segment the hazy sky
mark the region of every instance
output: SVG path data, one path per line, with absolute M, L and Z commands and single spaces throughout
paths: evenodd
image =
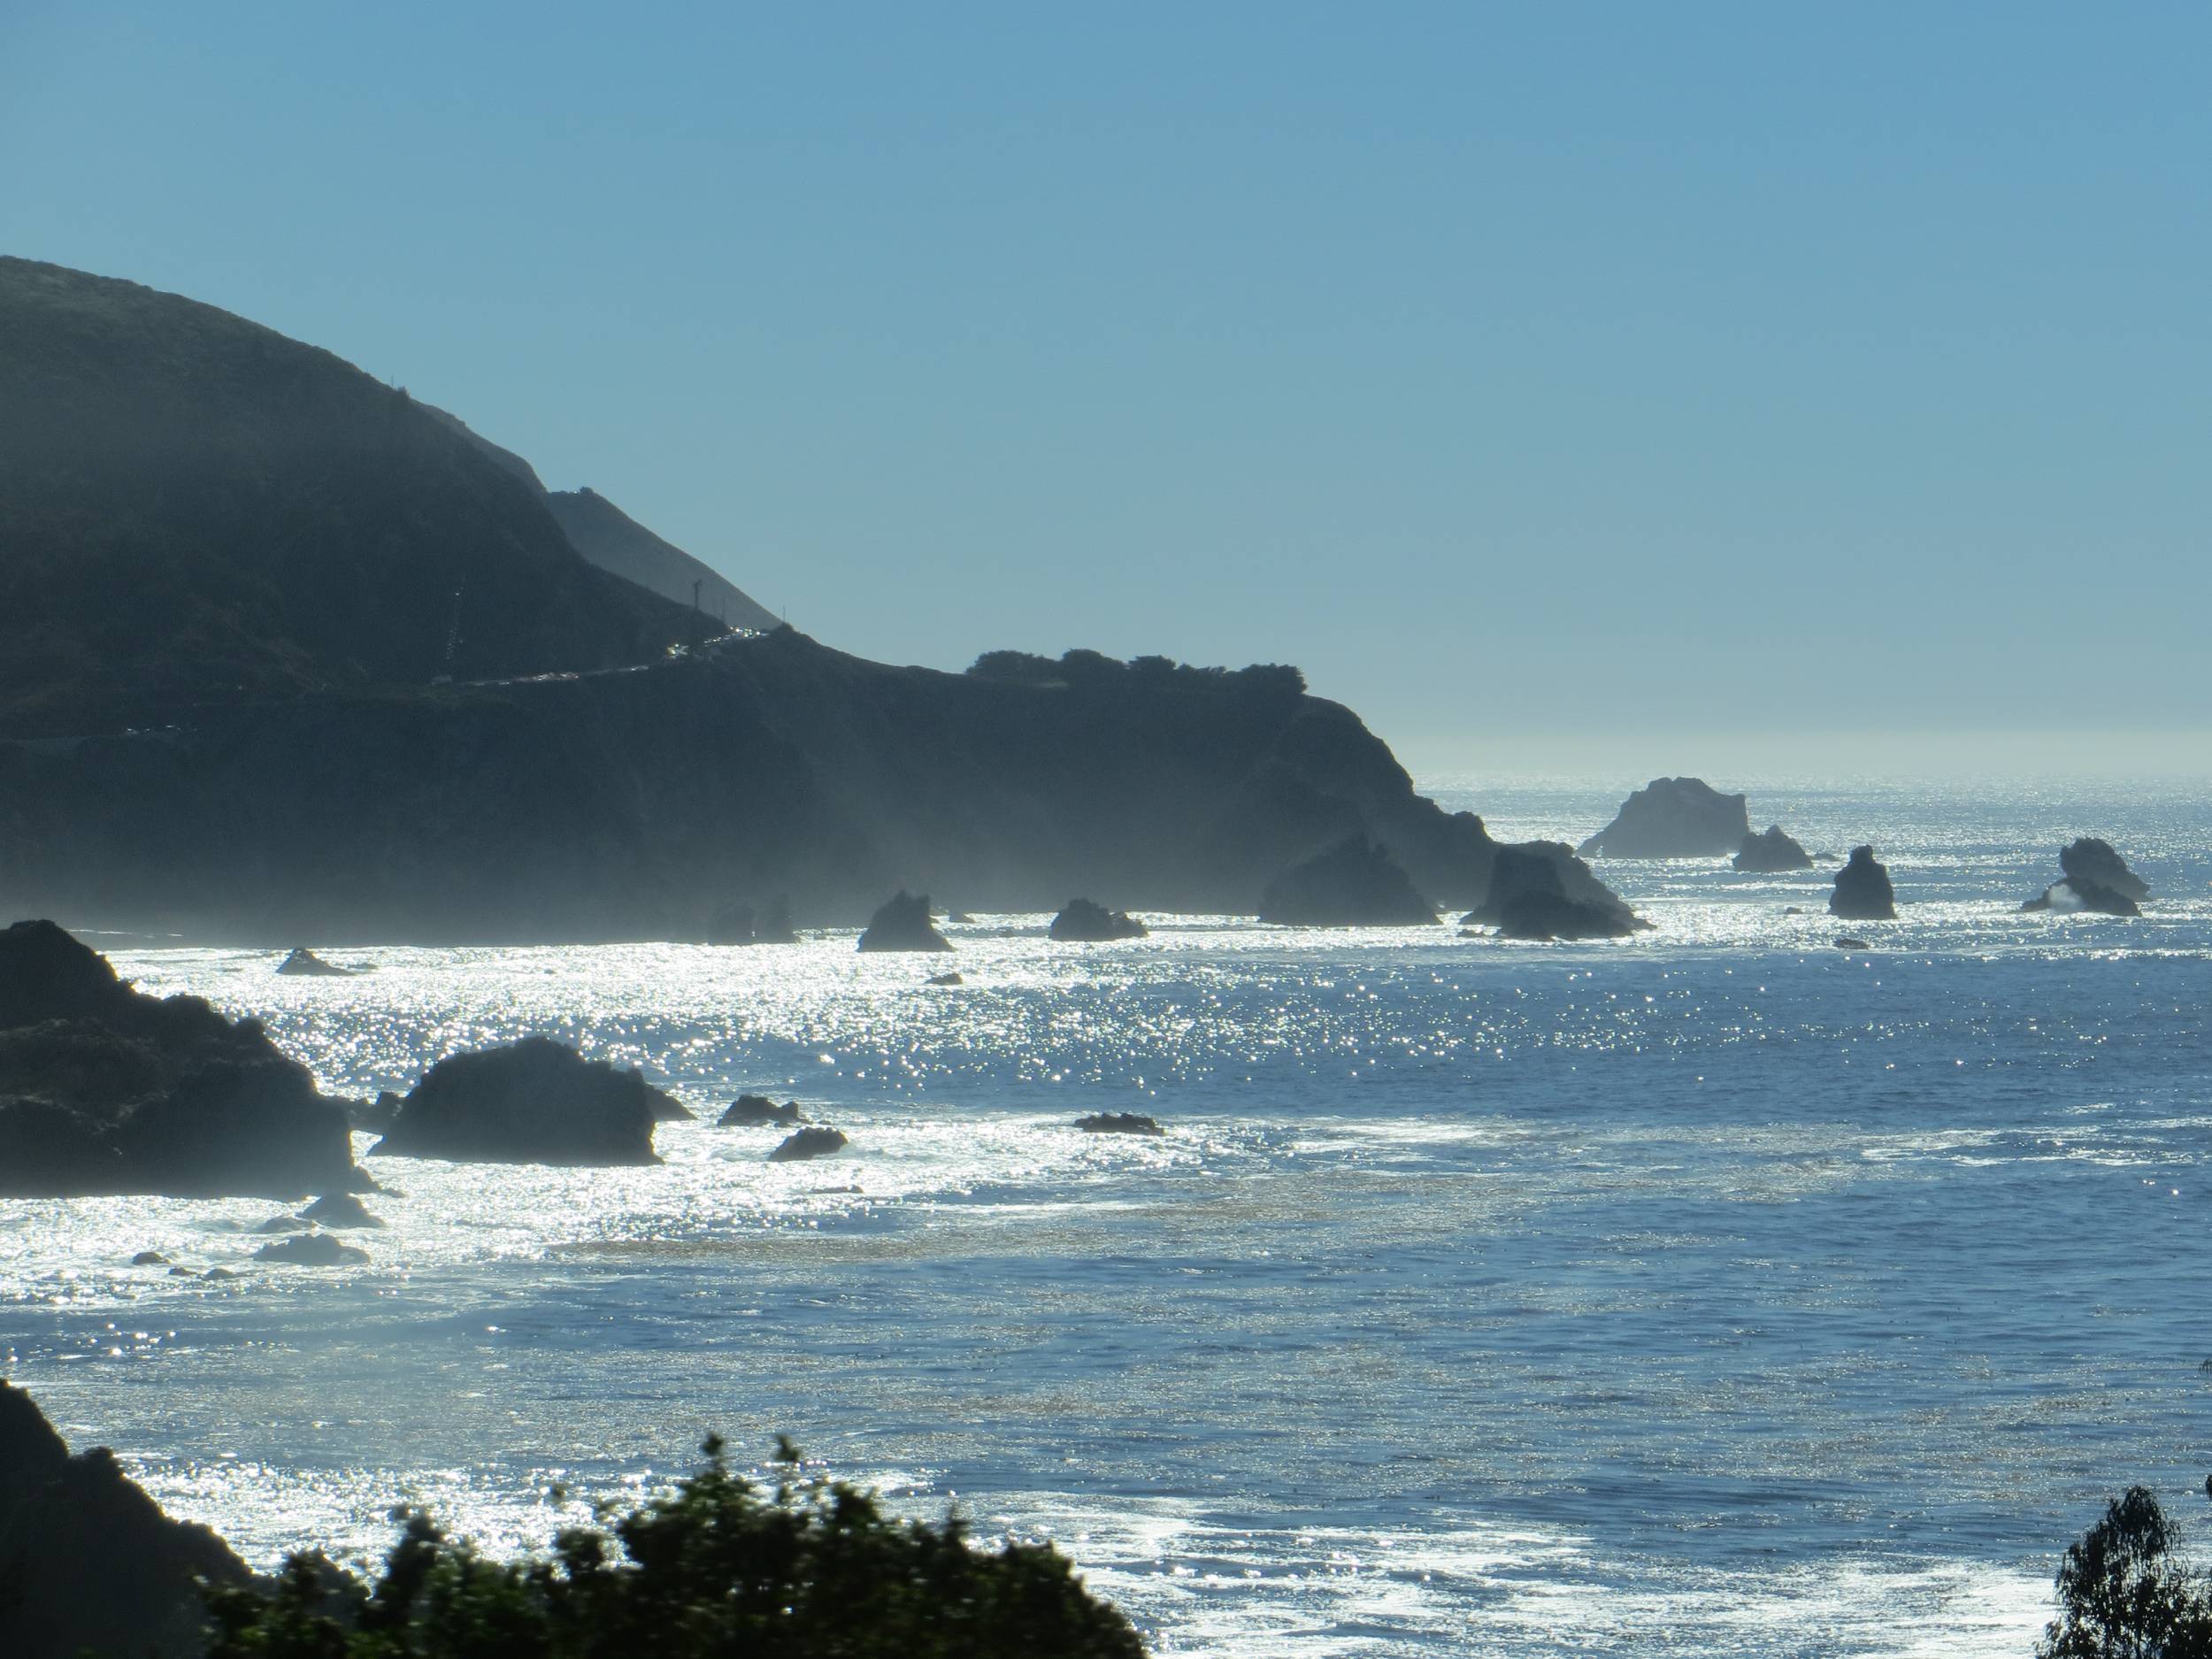
M 1826 732 L 2051 730 L 2203 726 L 2212 484 L 2212 8 L 2022 5 L 1008 6 L 103 4 L 0 2 L 0 248 L 191 294 L 331 349 L 527 455 L 556 488 L 589 483 L 824 641 L 874 657 L 957 667 L 992 646 L 1292 662 L 1420 758 L 1525 759 L 1569 733 L 1641 776 L 1718 755 L 1725 733 L 1816 766 Z

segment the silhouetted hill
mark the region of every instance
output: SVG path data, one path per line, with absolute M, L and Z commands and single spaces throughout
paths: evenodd
M 587 563 L 536 495 L 448 423 L 336 357 L 219 310 L 134 284 L 15 258 L 0 258 L 0 735 L 73 734 L 176 719 L 187 710 L 327 689 L 594 669 L 649 661 L 699 627 L 682 609 Z
M 540 496 L 578 552 L 593 564 L 689 609 L 695 600 L 704 614 L 732 626 L 764 633 L 781 625 L 776 617 L 712 568 L 629 518 L 610 501 L 588 488 L 565 492 L 548 492 L 534 466 L 525 457 L 485 438 L 459 418 L 429 405 L 420 407 L 465 437 L 508 472 L 523 480 Z
M 733 626 L 763 633 L 780 626 L 777 618 L 714 570 L 629 518 L 610 501 L 588 488 L 572 492 L 553 492 L 545 496 L 546 504 L 579 552 L 595 565 L 688 608 L 694 601 L 693 583 L 698 583 L 698 604 L 705 615 Z
M 1296 669 L 1200 670 L 1155 658 L 988 653 L 965 675 L 865 663 L 788 631 L 694 639 L 699 618 L 580 557 L 525 461 L 330 357 L 214 309 L 128 284 L 12 259 L 0 265 L 0 913 L 269 941 L 697 938 L 729 907 L 789 901 L 800 926 L 857 921 L 900 887 L 964 908 L 1047 910 L 1087 890 L 1141 910 L 1251 913 L 1277 874 L 1354 835 L 1374 841 L 1425 895 L 1460 910 L 1483 901 L 1495 849 L 1477 818 L 1439 810 L 1348 709 L 1309 695 Z M 595 497 L 578 495 L 558 511 L 683 558 Z M 1611 897 L 1564 848 L 1544 848 L 1570 897 Z

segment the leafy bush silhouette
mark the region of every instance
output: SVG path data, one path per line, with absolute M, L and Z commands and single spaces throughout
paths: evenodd
M 719 1437 L 708 1438 L 704 1469 L 634 1508 L 601 1507 L 597 1525 L 563 1531 L 547 1556 L 495 1563 L 446 1534 L 426 1512 L 399 1510 L 403 1530 L 375 1583 L 365 1586 L 313 1554 L 295 1555 L 274 1586 L 210 1590 L 211 1659 L 706 1659 L 742 1653 L 749 1659 L 950 1659 L 1141 1658 L 1143 1646 L 1123 1615 L 1082 1589 L 1065 1558 L 1049 1547 L 1010 1542 L 993 1551 L 974 1546 L 956 1515 L 937 1525 L 888 1520 L 872 1495 L 837 1480 L 799 1478 L 799 1452 L 779 1440 L 780 1477 L 768 1494 L 730 1468 Z
M 2049 1625 L 2037 1652 L 2045 1659 L 2212 1659 L 2212 1589 L 2200 1573 L 2171 1558 L 2174 1532 L 2153 1493 L 2139 1485 L 2110 1502 L 2102 1519 L 2066 1552 L 2055 1578 L 2062 1616 Z

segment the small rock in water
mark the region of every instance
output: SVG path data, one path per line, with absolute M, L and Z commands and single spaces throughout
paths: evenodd
M 189 1267 L 180 1265 L 173 1265 L 168 1269 L 167 1277 L 194 1278 L 201 1276 Z
M 281 975 L 319 977 L 350 977 L 349 970 L 325 962 L 305 947 L 294 949 L 278 965 L 275 972 Z
M 758 1126 L 797 1125 L 805 1121 L 805 1115 L 796 1102 L 780 1105 L 765 1096 L 748 1094 L 741 1095 L 718 1121 L 718 1126 Z
M 956 971 L 930 977 L 926 982 L 930 987 L 956 987 L 964 985 L 964 981 L 962 974 Z
M 136 1253 L 131 1259 L 130 1265 L 166 1265 L 170 1259 L 158 1251 L 149 1249 Z
M 326 1233 L 315 1233 L 287 1238 L 263 1247 L 255 1255 L 254 1260 L 310 1266 L 329 1266 L 367 1263 L 370 1258 L 366 1251 L 346 1244 Z
M 208 1268 L 200 1277 L 206 1280 L 228 1280 L 235 1279 L 237 1275 L 230 1270 L 219 1266 Z M 274 1248 L 279 1247 L 270 1246 L 265 1248 Z
M 287 1216 L 268 1218 L 253 1230 L 259 1233 L 296 1233 L 311 1231 L 311 1224 L 295 1217 Z
M 838 1154 L 849 1145 L 848 1138 L 840 1131 L 822 1126 L 810 1126 L 800 1130 L 785 1139 L 767 1156 L 771 1162 L 799 1161 Z
M 1087 1133 L 1160 1136 L 1164 1134 L 1164 1128 L 1149 1116 L 1127 1112 L 1111 1112 L 1088 1115 L 1079 1118 L 1074 1126 Z
M 299 1214 L 301 1220 L 319 1223 L 326 1228 L 383 1228 L 387 1223 L 367 1211 L 357 1194 L 334 1194 L 319 1197 Z
M 1838 936 L 1832 940 L 1833 946 L 1840 949 L 1865 951 L 1871 949 L 1870 945 L 1865 941 L 1851 936 Z

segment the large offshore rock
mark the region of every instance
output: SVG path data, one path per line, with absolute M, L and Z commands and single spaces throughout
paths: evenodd
M 1585 858 L 1596 856 L 1631 858 L 1678 858 L 1725 854 L 1738 849 L 1750 831 L 1745 795 L 1720 794 L 1698 778 L 1658 778 L 1626 799 L 1612 823 L 1584 842 L 1577 850 Z
M 1356 834 L 1274 878 L 1263 895 L 1260 920 L 1270 923 L 1307 926 L 1435 925 L 1436 909 L 1417 892 L 1405 871 L 1383 849 L 1362 834 Z
M 403 1100 L 391 1128 L 370 1152 L 468 1162 L 536 1163 L 567 1165 L 647 1164 L 659 1162 L 652 1145 L 653 1126 L 672 1102 L 635 1071 L 584 1059 L 573 1049 L 545 1037 L 533 1037 L 508 1046 L 449 1056 L 432 1067 Z
M 2076 877 L 2049 886 L 2039 895 L 2022 903 L 2022 911 L 2068 913 L 2087 912 L 2121 917 L 2138 917 L 2142 913 L 2134 900 L 2123 893 L 2085 877 Z
M 1894 919 L 1896 913 L 1893 888 L 1886 866 L 1875 859 L 1871 845 L 1862 845 L 1853 849 L 1846 864 L 1837 872 L 1828 907 L 1831 915 L 1855 920 Z
M 903 889 L 878 909 L 858 941 L 858 949 L 866 952 L 938 952 L 952 950 L 951 943 L 933 926 L 928 895 L 912 895 Z
M 139 1193 L 186 1196 L 246 1195 L 288 1199 L 373 1186 L 353 1162 L 344 1110 L 319 1094 L 309 1072 L 277 1050 L 256 1020 L 228 1021 L 196 997 L 150 998 L 119 979 L 106 960 L 50 921 L 27 921 L 0 931 L 0 1195 L 50 1196 Z

